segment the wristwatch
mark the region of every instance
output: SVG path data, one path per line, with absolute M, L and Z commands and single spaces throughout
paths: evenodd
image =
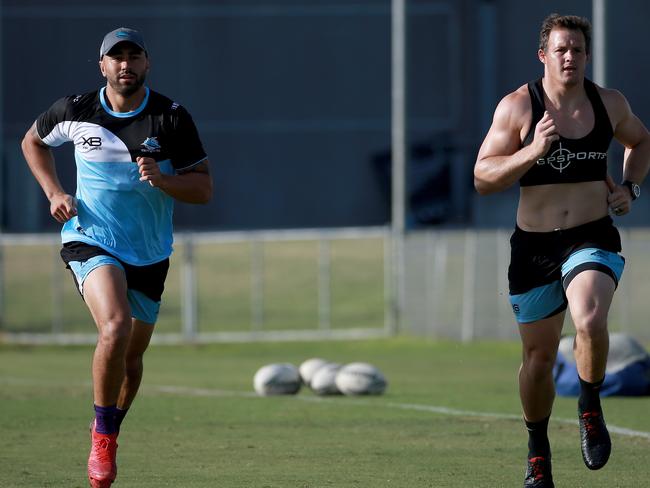
M 636 200 L 640 195 L 641 190 L 639 185 L 633 182 L 628 180 L 623 180 L 622 185 L 627 187 L 629 189 L 631 196 L 632 200 Z

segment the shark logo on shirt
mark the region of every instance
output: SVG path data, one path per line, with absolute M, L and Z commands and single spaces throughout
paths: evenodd
M 145 152 L 151 153 L 156 152 L 160 152 L 161 148 L 161 147 L 157 139 L 157 137 L 147 137 L 143 143 L 141 143 L 142 151 Z

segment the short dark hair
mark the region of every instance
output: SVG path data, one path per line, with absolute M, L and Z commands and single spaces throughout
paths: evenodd
M 587 18 L 571 15 L 567 15 L 563 16 L 556 13 L 551 13 L 543 22 L 540 32 L 539 49 L 545 51 L 548 45 L 548 41 L 550 33 L 554 28 L 562 28 L 582 32 L 584 36 L 586 53 L 590 55 L 591 41 L 591 24 Z

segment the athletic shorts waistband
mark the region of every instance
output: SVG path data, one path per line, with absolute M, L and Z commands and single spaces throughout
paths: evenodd
M 521 236 L 530 236 L 536 239 L 543 239 L 545 238 L 554 239 L 562 235 L 569 237 L 573 235 L 579 235 L 585 232 L 590 232 L 592 229 L 597 228 L 608 227 L 613 225 L 613 219 L 608 215 L 599 219 L 575 226 L 564 229 L 560 228 L 550 231 L 545 231 L 541 232 L 535 231 L 527 231 L 522 229 L 515 223 L 515 233 Z

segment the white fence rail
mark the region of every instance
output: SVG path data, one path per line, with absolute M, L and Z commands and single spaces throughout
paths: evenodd
M 405 323 L 411 333 L 438 338 L 442 337 L 465 341 L 487 339 L 518 339 L 518 330 L 509 304 L 507 276 L 510 249 L 509 244 L 510 230 L 485 230 L 464 229 L 409 233 L 406 238 L 406 294 L 407 302 Z M 629 333 L 644 342 L 650 342 L 650 328 L 647 323 L 650 310 L 647 297 L 647 277 L 650 273 L 650 229 L 620 229 L 626 266 L 613 301 L 609 317 L 609 330 Z M 568 312 L 564 328 L 565 333 L 575 333 Z
M 392 236 L 388 228 L 341 229 L 211 233 L 178 233 L 155 339 L 161 343 L 341 339 L 388 336 L 395 332 L 393 323 Z M 400 333 L 466 341 L 486 339 L 517 339 L 517 328 L 508 303 L 507 274 L 510 230 L 486 231 L 467 229 L 409 232 L 404 241 L 404 307 Z M 5 235 L 0 235 L 0 342 L 21 343 L 92 343 L 96 339 L 92 322 L 57 254 L 60 247 L 58 235 Z M 646 279 L 650 271 L 650 230 L 646 229 L 621 230 L 627 265 L 610 313 L 610 330 L 627 332 L 650 343 Z M 566 331 L 571 334 L 571 322 L 567 318 Z
M 388 261 L 390 254 L 387 228 L 340 228 L 336 229 L 202 233 L 177 233 L 175 246 L 158 327 L 154 340 L 161 343 L 273 340 L 343 339 L 387 336 L 390 330 Z M 0 240 L 0 341 L 15 343 L 93 343 L 96 339 L 88 314 L 79 311 L 82 302 L 70 289 L 72 283 L 58 255 L 60 244 L 59 235 L 16 235 L 2 234 Z M 353 290 L 355 297 L 372 302 L 370 309 L 353 310 L 346 319 L 344 312 L 337 315 L 333 286 L 355 287 L 355 282 L 341 284 L 334 274 L 353 274 L 354 269 L 335 269 L 363 260 L 362 272 L 374 277 L 372 282 Z M 232 288 L 238 287 L 241 293 L 234 299 L 245 305 L 237 310 L 236 325 L 225 324 L 215 327 L 209 314 L 203 313 L 200 308 L 209 308 L 211 299 L 210 287 L 219 282 L 223 302 L 227 302 Z M 273 305 L 272 295 L 276 302 L 284 302 L 286 314 L 298 304 L 291 301 L 314 300 L 314 311 L 297 318 L 299 325 L 274 327 L 268 311 Z M 219 260 L 225 268 L 233 259 L 242 265 L 228 274 L 211 276 L 202 259 Z M 34 306 L 44 307 L 44 295 L 50 295 L 48 319 L 30 317 Z M 353 243 L 353 248 L 342 251 L 343 257 L 333 257 L 346 242 Z M 353 323 L 359 312 L 367 315 L 358 327 Z M 13 286 L 24 289 L 29 298 L 26 303 Z M 248 280 L 248 288 L 242 293 L 240 280 Z M 301 279 L 313 278 L 303 285 L 310 290 L 301 289 Z M 293 279 L 285 273 L 294 273 L 294 286 L 285 283 Z M 79 326 L 70 328 L 69 321 L 83 323 Z M 282 288 L 283 297 L 278 297 L 275 288 Z M 177 325 L 160 327 L 161 322 L 173 323 Z M 50 286 L 42 287 L 45 275 Z M 67 312 L 69 307 L 75 308 L 73 315 Z M 229 287 L 231 281 L 238 281 L 237 285 Z M 288 269 L 279 269 L 283 262 Z M 33 293 L 40 295 L 35 301 Z

